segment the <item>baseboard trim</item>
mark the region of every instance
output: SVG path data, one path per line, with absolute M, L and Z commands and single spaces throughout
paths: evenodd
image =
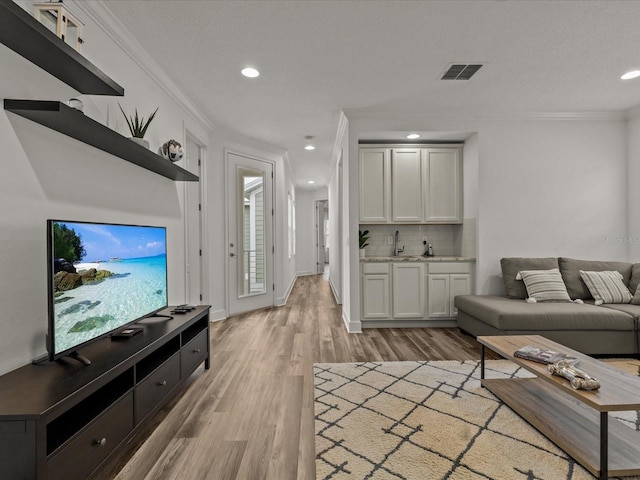
M 284 296 L 280 297 L 276 299 L 276 306 L 283 306 L 287 304 L 288 299 L 298 277 L 298 275 L 295 275 L 292 279 L 286 291 L 285 292 Z
M 209 314 L 210 322 L 215 322 L 223 320 L 227 318 L 228 318 L 227 312 L 224 310 L 217 310 L 213 311 L 210 311 Z
M 300 272 L 297 272 L 296 275 L 297 277 L 314 275 L 318 274 L 317 272 L 313 271 L 304 271 Z
M 329 284 L 335 300 L 337 304 L 342 304 L 341 299 L 338 292 L 333 283 L 331 278 L 329 278 Z
M 458 327 L 458 322 L 454 319 L 449 320 L 376 320 L 366 320 L 362 321 L 362 328 L 368 329 L 375 328 L 445 328 Z
M 342 309 L 342 318 L 345 324 L 346 330 L 347 328 L 348 333 L 362 333 L 362 325 L 360 321 L 355 322 L 351 321 L 348 315 L 345 311 L 346 310 Z

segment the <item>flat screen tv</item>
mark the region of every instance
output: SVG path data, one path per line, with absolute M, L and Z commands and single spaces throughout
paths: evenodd
M 54 220 L 47 220 L 48 243 L 48 325 L 47 348 L 50 362 L 66 355 L 76 356 L 82 361 L 88 361 L 78 354 L 77 350 L 88 343 L 111 334 L 141 319 L 151 316 L 167 306 L 167 289 L 166 228 L 162 227 L 113 224 Z

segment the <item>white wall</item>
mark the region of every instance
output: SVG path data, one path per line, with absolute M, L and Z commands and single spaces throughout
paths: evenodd
M 184 236 L 184 186 L 51 130 L 2 110 L 0 114 L 0 141 L 4 150 L 0 163 L 3 174 L 0 178 L 0 262 L 4 273 L 0 278 L 0 373 L 8 371 L 44 353 L 47 324 L 47 285 L 46 218 L 167 226 L 168 239 L 169 303 L 176 304 L 185 302 Z M 147 135 L 153 150 L 171 137 L 184 143 L 184 128 L 206 137 L 206 128 L 171 97 L 96 25 L 90 19 L 80 15 L 86 23 L 84 55 L 125 88 L 125 98 L 82 96 L 86 115 L 105 124 L 108 104 L 111 115 L 120 115 L 119 132 L 125 134 L 125 125 L 117 106 L 118 101 L 129 112 L 136 106 L 145 115 L 160 107 Z M 64 101 L 79 95 L 69 87 L 31 64 L 4 46 L 0 46 L 0 98 L 27 98 Z
M 628 168 L 627 182 L 628 196 L 628 231 L 627 236 L 619 240 L 621 242 L 627 245 L 629 258 L 630 262 L 640 262 L 640 217 L 638 214 L 638 206 L 640 206 L 640 190 L 638 187 L 638 179 L 640 179 L 640 106 L 630 112 L 627 128 Z
M 477 269 L 479 293 L 503 293 L 499 262 L 501 257 L 514 256 L 566 256 L 580 259 L 627 260 L 626 246 L 607 243 L 606 238 L 626 236 L 627 208 L 627 193 L 626 133 L 624 120 L 600 120 L 494 122 L 484 125 L 479 135 L 480 145 L 478 237 L 479 248 Z
M 297 189 L 296 198 L 296 270 L 298 276 L 317 274 L 316 223 L 316 200 L 328 200 L 328 191 L 326 186 L 312 190 L 304 189 Z M 329 216 L 331 219 L 331 210 Z

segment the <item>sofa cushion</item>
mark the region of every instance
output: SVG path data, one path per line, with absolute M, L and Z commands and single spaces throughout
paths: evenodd
M 632 294 L 633 294 L 637 291 L 638 287 L 640 284 L 640 263 L 635 263 L 632 267 L 632 272 L 631 277 L 629 283 L 629 289 Z
M 560 270 L 569 295 L 573 299 L 589 299 L 593 298 L 586 285 L 580 276 L 580 270 L 587 271 L 619 271 L 623 277 L 623 281 L 628 287 L 631 275 L 632 264 L 627 262 L 597 261 L 580 260 L 564 257 L 560 257 L 558 260 Z
M 503 280 L 505 287 L 507 297 L 512 298 L 523 299 L 527 298 L 527 292 L 523 280 L 515 280 L 518 272 L 526 270 L 545 270 L 558 268 L 558 259 L 554 257 L 548 258 L 535 258 L 513 257 L 507 257 L 500 260 L 502 272 Z
M 621 311 L 633 316 L 634 318 L 639 319 L 640 317 L 640 305 L 628 304 L 602 304 L 601 308 L 603 307 L 614 310 Z
M 521 271 L 517 274 L 516 279 L 522 279 L 525 284 L 529 298 L 526 300 L 531 303 L 553 301 L 571 301 L 559 270 L 556 268 L 548 270 L 535 270 Z
M 603 303 L 612 304 L 625 304 L 630 302 L 632 298 L 627 285 L 624 284 L 621 273 L 617 271 L 604 271 L 598 272 L 588 271 L 588 272 L 580 270 L 580 276 L 587 286 L 594 299 L 596 305 L 602 305 Z
M 568 302 L 556 303 L 528 303 L 524 300 L 495 296 L 473 295 L 455 296 L 455 305 L 461 311 L 497 329 L 505 331 L 527 331 L 538 330 L 542 331 L 565 330 L 598 331 L 635 331 L 635 320 L 632 315 L 613 308 L 604 308 L 589 304 L 577 304 Z

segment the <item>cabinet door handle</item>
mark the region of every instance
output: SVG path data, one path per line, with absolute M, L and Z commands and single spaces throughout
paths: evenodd
M 107 439 L 103 437 L 101 440 L 95 439 L 93 443 L 95 446 L 104 447 L 105 447 L 107 443 Z
M 199 353 L 201 352 L 200 348 L 196 348 L 198 349 L 194 349 L 193 352 L 194 353 Z
M 158 382 L 158 386 L 166 386 L 167 382 L 168 381 L 164 380 L 160 382 Z

